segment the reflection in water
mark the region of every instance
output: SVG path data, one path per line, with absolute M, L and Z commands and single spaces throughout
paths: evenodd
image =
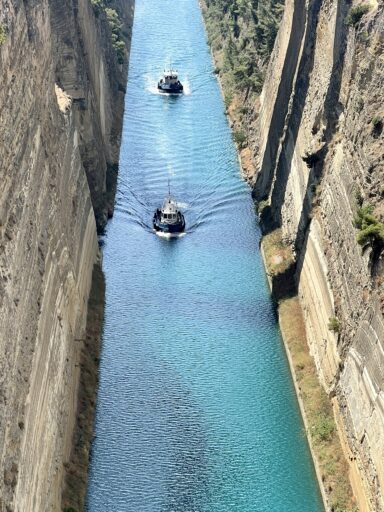
M 87 512 L 319 512 L 323 510 L 278 329 L 258 251 L 259 236 L 249 189 L 239 176 L 238 161 L 224 113 L 223 103 L 213 70 L 197 0 L 162 1 L 136 0 L 136 8 L 115 214 L 104 238 L 104 268 L 107 283 L 105 323 L 96 424 L 96 436 L 93 447 L 87 504 Z M 181 204 L 188 228 L 184 237 L 167 240 L 153 234 L 152 215 L 167 193 L 169 176 L 173 195 Z M 157 80 L 169 58 L 192 93 L 171 98 L 155 93 Z

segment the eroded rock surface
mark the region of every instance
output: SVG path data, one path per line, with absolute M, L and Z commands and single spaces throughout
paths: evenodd
M 285 242 L 290 244 L 296 257 L 296 275 L 299 293 L 304 311 L 309 342 L 322 383 L 330 395 L 336 398 L 351 453 L 351 462 L 359 470 L 367 499 L 366 510 L 384 511 L 384 382 L 383 255 L 368 244 L 363 247 L 357 243 L 358 231 L 352 222 L 360 206 L 370 204 L 377 220 L 383 222 L 383 205 L 384 137 L 382 132 L 384 77 L 384 8 L 382 3 L 372 4 L 356 24 L 347 23 L 351 4 L 342 0 L 287 0 L 283 21 L 276 40 L 258 110 L 258 141 L 252 150 L 256 169 L 254 195 L 264 205 L 261 220 L 265 232 L 281 226 Z M 333 330 L 328 327 L 333 320 Z
M 112 210 L 114 177 L 118 159 L 127 64 L 119 64 L 112 46 L 111 31 L 105 15 L 97 13 L 89 0 L 0 0 L 0 25 L 5 36 L 0 44 L 0 66 L 2 81 L 0 92 L 0 440 L 0 511 L 39 512 L 61 510 L 63 465 L 69 457 L 76 405 L 79 354 L 82 346 L 93 265 L 98 255 L 96 224 L 101 230 Z M 128 47 L 133 13 L 133 0 L 116 4 L 125 26 L 125 40 Z

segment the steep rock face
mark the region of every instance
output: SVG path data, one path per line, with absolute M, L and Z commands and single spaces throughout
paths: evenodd
M 118 64 L 111 43 L 111 36 L 105 16 L 96 17 L 90 2 L 70 0 L 0 0 L 0 25 L 6 36 L 0 45 L 0 65 L 2 80 L 0 95 L 0 150 L 1 172 L 0 199 L 0 511 L 60 511 L 63 464 L 69 456 L 76 403 L 76 391 L 79 370 L 77 362 L 84 332 L 92 269 L 98 254 L 95 215 L 101 228 L 112 205 L 108 188 L 108 173 L 114 173 L 118 157 L 126 67 Z M 120 4 L 128 29 L 132 18 L 133 1 Z
M 256 168 L 254 196 L 266 205 L 261 214 L 262 225 L 265 231 L 282 226 L 284 240 L 293 247 L 296 258 L 296 279 L 305 317 L 309 343 L 324 387 L 336 399 L 354 463 L 363 479 L 369 508 L 376 511 L 384 511 L 384 340 L 382 271 L 383 267 L 380 252 L 367 245 L 363 248 L 357 243 L 353 220 L 361 204 L 371 204 L 377 221 L 383 219 L 383 191 L 382 186 L 384 141 L 382 132 L 384 69 L 384 4 L 373 4 L 356 24 L 346 22 L 351 5 L 343 0 L 287 0 L 285 12 L 270 63 L 261 97 L 258 121 L 258 147 L 253 150 Z M 333 330 L 328 327 L 333 318 Z

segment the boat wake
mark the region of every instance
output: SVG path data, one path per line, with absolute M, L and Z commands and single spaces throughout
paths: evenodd
M 185 236 L 186 234 L 186 232 L 178 233 L 166 233 L 154 230 L 152 231 L 159 237 L 163 239 L 170 240 L 170 239 L 181 238 Z
M 175 202 L 175 203 L 177 207 L 178 208 L 182 209 L 186 209 L 190 206 L 189 205 L 188 203 L 179 202 Z

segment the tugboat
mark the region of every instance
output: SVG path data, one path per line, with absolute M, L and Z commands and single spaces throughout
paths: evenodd
M 177 203 L 172 199 L 170 193 L 164 201 L 162 207 L 156 209 L 153 219 L 153 226 L 155 231 L 159 233 L 172 234 L 179 234 L 185 231 L 185 220 L 183 215 L 177 207 Z
M 158 83 L 158 90 L 162 92 L 167 93 L 179 94 L 183 92 L 183 86 L 178 78 L 177 71 L 171 69 L 167 70 L 164 70 L 163 76 Z

